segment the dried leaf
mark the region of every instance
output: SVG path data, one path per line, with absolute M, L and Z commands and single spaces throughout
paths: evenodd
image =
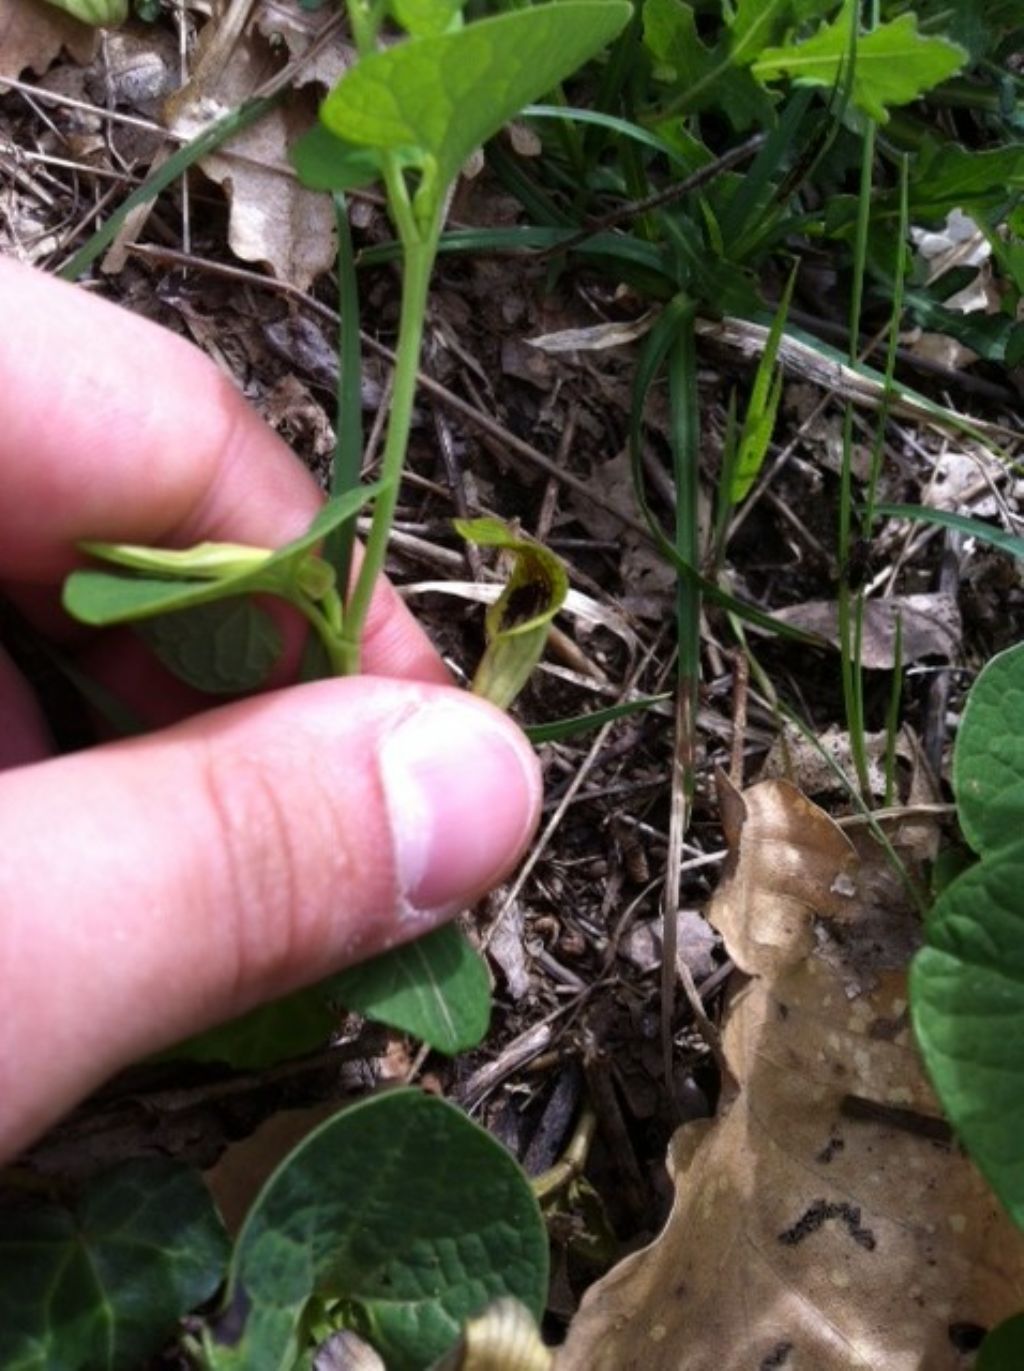
M 651 309 L 633 321 L 613 321 L 590 326 L 567 329 L 538 336 L 528 340 L 529 346 L 548 353 L 603 350 L 632 343 L 650 331 L 660 315 L 660 309 Z
M 954 596 L 938 592 L 871 599 L 865 603 L 863 620 L 862 665 L 870 669 L 889 669 L 893 668 L 897 615 L 902 623 L 901 657 L 904 666 L 928 658 L 954 660 L 959 652 L 962 630 L 959 607 Z M 838 607 L 835 601 L 814 600 L 773 611 L 779 620 L 814 633 L 839 647 Z
M 315 88 L 294 90 L 262 118 L 221 149 L 198 163 L 204 174 L 224 188 L 230 206 L 228 238 L 231 249 L 240 259 L 265 265 L 274 276 L 306 291 L 317 276 L 331 268 L 336 255 L 336 230 L 330 198 L 301 187 L 288 161 L 288 147 L 316 121 L 318 100 Z M 175 134 L 194 137 L 215 119 L 238 107 L 278 70 L 280 64 L 268 44 L 258 33 L 248 33 L 239 41 L 213 82 L 200 76 L 168 103 L 168 125 Z
M 906 942 L 916 927 L 913 911 L 895 908 L 895 888 L 874 850 L 866 847 L 861 861 L 828 816 L 784 782 L 765 782 L 727 800 L 732 869 L 708 911 L 735 961 L 757 974 L 732 997 L 724 1032 L 724 1050 L 741 1089 L 717 1121 L 685 1125 L 674 1137 L 668 1162 L 677 1197 L 666 1228 L 652 1246 L 628 1258 L 589 1291 L 556 1364 L 559 1371 L 743 1371 L 772 1365 L 826 1371 L 961 1371 L 966 1364 L 951 1335 L 958 1324 L 988 1327 L 1019 1308 L 1024 1268 L 1024 1241 L 948 1134 L 910 1038 L 905 975 Z M 879 926 L 899 920 L 901 928 L 873 967 L 867 964 Z
M 41 75 L 46 72 L 64 47 L 82 66 L 89 63 L 95 54 L 99 37 L 96 30 L 43 0 L 0 0 L 0 84 L 5 77 L 19 79 L 26 70 Z

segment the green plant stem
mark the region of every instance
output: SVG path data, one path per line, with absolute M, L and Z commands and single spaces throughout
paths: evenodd
M 361 350 L 358 287 L 352 238 L 345 196 L 339 192 L 333 196 L 338 234 L 337 270 L 340 320 L 338 381 L 336 393 L 336 438 L 330 494 L 337 499 L 359 484 L 362 458 L 363 436 L 361 413 Z M 325 540 L 322 556 L 334 569 L 343 594 L 349 583 L 356 522 L 354 518 L 329 534 Z
M 381 468 L 382 490 L 376 501 L 362 564 L 346 608 L 339 648 L 343 674 L 357 674 L 360 666 L 360 641 L 376 579 L 383 568 L 396 505 L 410 428 L 430 279 L 440 231 L 440 213 L 435 214 L 434 222 L 422 236 L 417 228 L 398 168 L 388 178 L 389 201 L 402 239 L 404 263 L 402 299 L 391 406 Z
M 861 650 L 863 615 L 862 597 L 853 593 L 850 586 L 849 567 L 851 548 L 853 418 L 853 403 L 847 402 L 844 418 L 842 465 L 840 479 L 838 546 L 840 573 L 837 597 L 838 625 L 840 644 L 842 691 L 852 756 L 859 786 L 866 802 L 870 803 L 870 785 L 865 736 Z M 876 125 L 869 119 L 864 135 L 854 254 L 854 267 L 850 317 L 850 364 L 857 366 L 873 171 Z

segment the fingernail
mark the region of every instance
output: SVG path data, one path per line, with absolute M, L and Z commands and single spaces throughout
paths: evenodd
M 486 709 L 467 703 L 431 702 L 402 720 L 387 736 L 381 748 L 380 765 L 394 837 L 396 865 L 400 889 L 409 912 L 445 915 L 471 902 L 502 877 L 521 854 L 536 823 L 541 798 L 538 766 L 527 745 L 516 738 L 511 725 Z

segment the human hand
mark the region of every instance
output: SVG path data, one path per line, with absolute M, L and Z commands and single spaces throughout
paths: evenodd
M 427 930 L 493 886 L 519 857 L 537 820 L 541 791 L 535 757 L 517 728 L 487 704 L 452 687 L 438 657 L 390 585 L 378 587 L 363 643 L 367 676 L 281 689 L 202 713 L 127 631 L 89 641 L 59 610 L 60 587 L 81 538 L 186 546 L 205 539 L 279 546 L 306 528 L 321 499 L 310 475 L 208 360 L 186 342 L 84 292 L 0 259 L 0 376 L 0 588 L 30 621 L 78 653 L 86 669 L 163 727 L 142 737 L 52 758 L 44 722 L 24 681 L 0 650 L 0 986 L 0 1157 L 12 1154 L 103 1079 L 131 1061 Z

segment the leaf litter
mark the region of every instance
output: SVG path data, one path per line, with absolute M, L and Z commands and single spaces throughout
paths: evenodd
M 824 823 L 823 812 L 776 781 L 733 798 L 732 869 L 705 922 L 697 913 L 717 883 L 719 838 L 713 801 L 700 775 L 685 887 L 693 975 L 714 1018 L 722 1006 L 722 950 L 753 977 L 730 991 L 723 1044 L 740 1093 L 723 1095 L 718 1119 L 687 1125 L 671 1142 L 672 1216 L 663 1237 L 593 1289 L 567 1347 L 568 1366 L 689 1366 L 810 1365 L 816 1368 L 958 1366 L 954 1329 L 986 1326 L 1024 1300 L 1017 1246 L 942 1127 L 907 1042 L 902 969 L 916 938 L 917 919 L 859 827 Z M 434 1078 L 439 1088 L 471 1100 L 490 1127 L 524 1153 L 542 1106 L 577 1058 L 599 1054 L 622 1101 L 616 1145 L 630 1150 L 646 1190 L 642 1214 L 622 1206 L 615 1148 L 598 1146 L 593 1170 L 624 1239 L 658 1230 L 667 1117 L 653 1030 L 658 900 L 632 879 L 610 834 L 610 818 L 635 818 L 645 858 L 656 873 L 666 857 L 664 802 L 670 734 L 662 713 L 619 725 L 592 761 L 584 743 L 542 749 L 550 806 L 560 805 L 575 774 L 586 777 L 495 947 L 508 986 L 488 1052 Z M 545 285 L 538 267 L 480 257 L 441 266 L 434 293 L 431 374 L 599 490 L 618 508 L 633 509 L 622 431 L 643 308 L 586 274 Z M 567 633 L 583 636 L 614 693 L 650 655 L 643 685 L 653 694 L 670 668 L 662 632 L 671 615 L 674 581 L 641 536 L 514 456 L 513 450 L 452 418 L 462 471 L 446 472 L 437 457 L 432 398 L 423 395 L 392 573 L 422 585 L 424 544 L 457 558 L 449 526 L 459 488 L 532 531 L 549 502 L 551 542 L 570 565 L 583 616 L 565 615 Z M 110 288 L 127 301 L 189 329 L 320 470 L 327 436 L 319 417 L 333 374 L 266 344 L 323 320 L 251 284 L 218 286 L 199 269 L 183 276 L 158 259 L 125 259 Z M 208 258 L 252 261 L 266 274 L 334 303 L 314 253 L 295 241 L 301 219 L 284 156 L 289 114 L 248 147 L 241 141 L 206 164 L 227 194 L 228 252 L 202 181 L 193 182 L 194 246 Z M 752 594 L 793 605 L 820 598 L 821 572 L 806 544 L 758 506 L 734 560 Z M 959 666 L 1011 631 L 1014 602 L 1004 560 L 964 564 L 964 623 L 929 660 Z M 704 446 L 712 471 L 721 446 L 724 393 L 764 338 L 761 326 L 730 318 L 701 322 Z M 913 401 L 893 412 L 922 426 L 890 430 L 886 480 L 929 496 L 931 473 L 964 438 L 952 422 L 941 440 L 925 426 L 935 413 Z M 240 41 L 239 94 L 279 67 L 269 36 L 300 56 L 321 19 L 277 0 L 261 7 Z M 791 659 L 766 643 L 768 663 L 799 676 L 821 741 L 849 773 L 849 743 L 829 728 L 834 659 Z M 711 624 L 702 717 L 708 763 L 727 763 L 733 676 Z M 491 593 L 457 581 L 446 603 L 433 596 L 416 605 L 453 662 L 472 666 L 481 614 L 453 608 L 452 595 Z M 813 532 L 828 465 L 819 434 L 778 483 L 782 496 Z M 788 338 L 783 360 L 815 396 L 848 385 L 869 404 L 880 394 L 799 341 Z M 453 201 L 459 223 L 515 224 L 521 211 L 486 168 Z M 545 671 L 530 686 L 521 717 L 541 720 L 593 707 L 578 685 Z M 837 812 L 850 808 L 831 768 L 814 774 L 796 739 L 779 771 Z M 988 465 L 1005 505 L 957 471 L 948 503 L 986 515 L 1016 508 L 1004 468 Z M 938 841 L 934 816 L 909 812 L 885 827 L 912 866 Z M 680 1077 L 714 1099 L 706 1046 L 683 1015 L 678 1031 Z M 388 268 L 365 274 L 367 330 L 386 338 L 394 320 L 394 286 Z M 928 806 L 941 798 L 902 739 L 897 750 L 905 804 Z M 182 136 L 231 104 L 227 84 L 182 96 Z M 751 699 L 747 774 L 763 762 L 778 722 L 763 701 Z M 652 468 L 663 462 L 669 406 L 656 390 L 646 416 Z M 896 584 L 903 599 L 932 594 L 927 557 L 916 557 Z M 360 242 L 372 246 L 391 231 L 370 203 L 359 205 Z M 874 795 L 885 794 L 885 738 L 868 738 Z M 558 1297 L 566 1318 L 593 1272 L 570 1271 Z M 42 42 L 24 68 L 73 70 Z M 313 107 L 320 57 L 311 61 L 309 86 L 281 108 Z M 375 410 L 385 372 L 367 368 L 363 395 Z M 570 354 L 528 346 L 551 335 L 574 348 Z M 140 94 L 120 86 L 118 103 L 129 109 Z M 2 0 L 5 14 L 30 6 L 30 0 Z M 575 412 L 575 440 L 561 450 Z M 891 662 L 891 633 L 878 652 Z M 65 42 L 77 62 L 89 54 Z
M 557 1361 L 558 1370 L 743 1371 L 754 1366 L 807 1366 L 819 1371 L 917 1371 L 964 1367 L 952 1333 L 960 1324 L 987 1327 L 1018 1309 L 1024 1284 L 1024 1241 L 948 1132 L 909 1035 L 904 946 L 880 957 L 877 937 L 869 939 L 870 967 L 862 944 L 848 939 L 869 916 L 865 878 L 884 860 L 877 852 L 860 855 L 831 818 L 784 781 L 765 781 L 725 799 L 731 865 L 707 912 L 732 958 L 751 978 L 732 995 L 724 1017 L 723 1046 L 739 1089 L 714 1120 L 683 1125 L 672 1139 L 668 1163 L 676 1197 L 666 1227 L 652 1245 L 627 1259 L 589 1290 Z M 823 957 L 817 931 L 825 928 L 839 956 Z M 881 926 L 894 920 L 891 902 Z

